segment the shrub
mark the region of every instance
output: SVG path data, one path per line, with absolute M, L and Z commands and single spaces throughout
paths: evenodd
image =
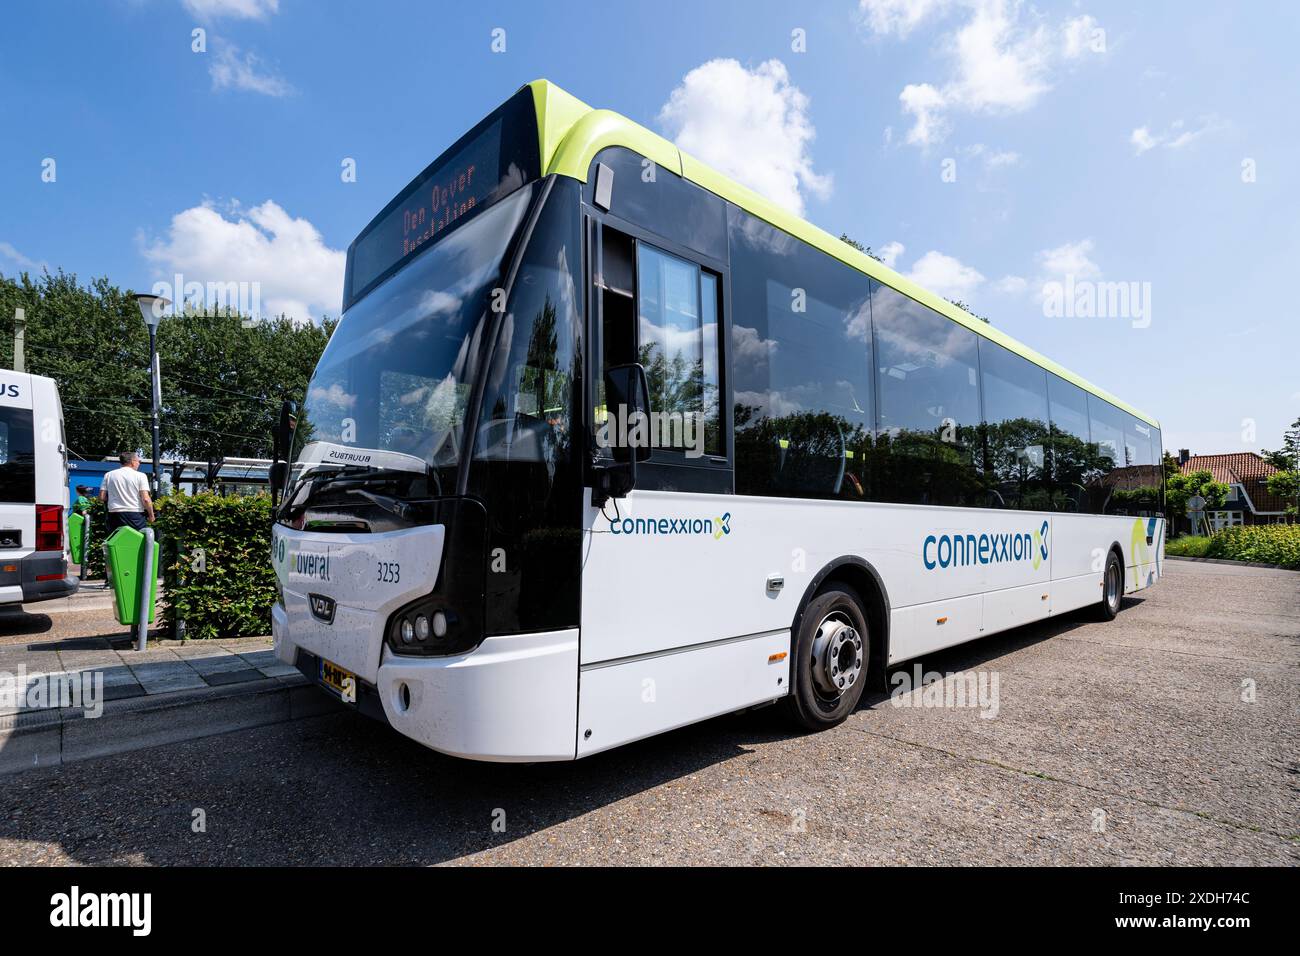
M 175 634 L 178 621 L 184 621 L 184 636 L 190 640 L 269 634 L 270 613 L 275 597 L 275 576 L 270 560 L 271 505 L 269 495 L 223 497 L 208 492 L 191 496 L 176 494 L 165 496 L 157 505 L 156 530 L 162 542 L 165 603 L 163 619 Z
M 90 547 L 85 557 L 86 578 L 101 580 L 105 579 L 105 565 L 102 545 L 106 539 L 106 526 L 107 514 L 105 504 L 96 496 L 93 500 L 89 512 L 91 520 L 91 534 Z
M 1212 538 L 1207 536 L 1183 535 L 1185 536 L 1166 542 L 1165 554 L 1186 557 L 1206 557 Z
M 1300 570 L 1300 525 L 1284 525 L 1277 524 L 1236 527 L 1220 531 L 1211 538 L 1206 556 L 1225 559 L 1275 564 L 1292 569 Z
M 178 621 L 185 621 L 184 636 L 190 640 L 267 634 L 270 630 L 270 609 L 274 600 L 274 573 L 270 561 L 270 499 L 268 495 L 222 497 L 209 492 L 190 496 L 175 494 L 163 496 L 156 504 L 155 532 L 161 544 L 163 597 L 162 620 L 174 636 Z M 107 517 L 104 504 L 95 498 L 91 507 L 92 539 L 87 558 L 87 579 L 103 579 L 105 575 L 103 548 Z

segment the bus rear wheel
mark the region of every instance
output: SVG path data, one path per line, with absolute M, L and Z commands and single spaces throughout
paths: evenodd
M 796 723 L 808 730 L 818 731 L 839 725 L 854 710 L 860 700 L 866 683 L 870 647 L 866 619 L 860 600 L 850 591 L 833 586 L 812 599 L 802 616 L 798 634 L 794 635 L 791 671 L 791 693 L 786 702 L 789 713 Z
M 1100 620 L 1105 621 L 1113 620 L 1117 615 L 1120 609 L 1123 591 L 1123 574 L 1121 564 L 1116 552 L 1112 550 L 1108 555 L 1102 581 L 1102 596 L 1097 608 L 1097 615 Z

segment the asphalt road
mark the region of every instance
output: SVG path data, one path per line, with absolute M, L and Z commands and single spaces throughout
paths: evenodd
M 1073 617 L 1029 627 L 925 658 L 925 670 L 997 673 L 998 716 L 983 718 L 979 708 L 900 707 L 876 694 L 840 728 L 813 737 L 793 734 L 776 709 L 722 718 L 571 764 L 523 766 L 476 764 L 437 755 L 366 719 L 343 713 L 8 777 L 0 783 L 0 862 L 8 864 L 420 864 L 779 863 L 1008 864 L 1300 864 L 1300 573 L 1170 561 L 1160 586 L 1127 602 L 1118 620 L 1107 625 Z M 201 810 L 206 830 L 194 833 L 195 810 Z

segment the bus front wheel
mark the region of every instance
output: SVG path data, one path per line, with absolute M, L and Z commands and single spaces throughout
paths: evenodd
M 862 695 L 866 682 L 870 651 L 867 623 L 859 598 L 850 591 L 834 587 L 819 594 L 811 600 L 802 617 L 798 633 L 794 637 L 792 652 L 791 693 L 786 702 L 790 714 L 797 723 L 808 730 L 818 731 L 838 725 L 854 710 Z

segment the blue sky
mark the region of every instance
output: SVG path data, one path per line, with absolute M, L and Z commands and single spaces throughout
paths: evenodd
M 1007 0 L 841 0 L 813 2 L 602 4 L 556 2 L 451 4 L 288 0 L 105 0 L 10 5 L 0 43 L 0 273 L 50 267 L 141 289 L 181 268 L 187 279 L 260 281 L 264 304 L 318 317 L 338 310 L 342 250 L 393 194 L 463 131 L 529 79 L 546 76 L 586 101 L 640 121 L 836 234 L 843 231 L 887 254 L 896 269 L 990 317 L 997 326 L 1162 420 L 1166 447 L 1204 453 L 1277 447 L 1283 427 L 1300 415 L 1300 324 L 1289 307 L 1300 253 L 1299 5 L 1255 2 L 1244 11 L 1202 2 L 1016 4 Z M 1069 276 L 1074 283 L 1134 283 L 1136 308 L 1108 317 L 1051 314 L 1042 292 Z M 356 160 L 356 182 L 340 179 L 345 157 Z M 193 51 L 195 28 L 205 30 L 205 52 Z M 504 29 L 505 52 L 491 49 L 497 28 Z

